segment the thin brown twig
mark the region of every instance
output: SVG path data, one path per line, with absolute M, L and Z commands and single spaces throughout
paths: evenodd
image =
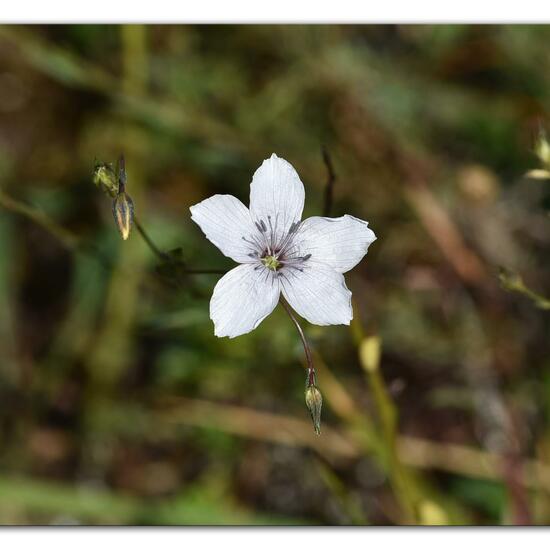
M 158 405 L 156 418 L 169 424 L 179 424 L 207 428 L 214 428 L 237 436 L 292 446 L 312 448 L 329 459 L 346 461 L 356 459 L 363 455 L 365 448 L 357 441 L 354 432 L 345 433 L 333 426 L 324 428 L 323 438 L 318 438 L 311 430 L 309 423 L 291 416 L 272 413 L 239 406 L 216 403 L 208 400 L 185 398 L 163 399 Z M 409 466 L 425 470 L 433 469 L 468 477 L 497 481 L 501 481 L 502 456 L 466 445 L 433 441 L 413 436 L 397 435 L 397 446 L 400 459 Z M 531 459 L 521 461 L 518 469 L 519 475 L 518 481 L 523 487 L 550 493 L 550 465 Z
M 334 170 L 331 158 L 327 148 L 324 145 L 322 149 L 322 154 L 323 160 L 327 170 L 327 182 L 325 188 L 323 214 L 325 217 L 329 216 L 332 208 L 334 185 L 336 180 L 336 176 Z
M 488 272 L 482 260 L 472 249 L 467 246 L 459 230 L 445 209 L 436 198 L 433 193 L 423 181 L 415 180 L 414 184 L 407 185 L 403 188 L 405 196 L 415 211 L 424 227 L 454 270 L 465 283 L 484 288 L 488 277 Z
M 304 348 L 306 358 L 308 378 L 307 382 L 309 386 L 315 384 L 315 369 L 312 355 L 310 347 L 302 328 L 295 316 L 292 310 L 286 301 L 282 296 L 280 302 L 294 324 L 298 332 Z
M 487 317 L 482 316 L 482 326 L 491 324 L 491 319 L 504 314 L 504 307 L 496 297 L 494 279 L 482 257 L 466 244 L 461 232 L 446 209 L 431 191 L 424 178 L 417 173 L 418 165 L 413 168 L 407 159 L 403 164 L 408 183 L 405 187 L 405 196 L 416 211 L 421 222 L 439 248 L 462 282 L 468 294 L 486 313 Z M 528 497 L 525 493 L 525 487 L 516 480 L 521 474 L 520 470 L 523 463 L 519 446 L 509 445 L 501 451 L 499 468 L 503 481 L 507 487 L 513 507 L 516 524 L 529 524 L 531 515 L 528 504 Z M 496 427 L 509 442 L 518 436 L 509 419 L 511 414 L 509 408 L 505 406 L 496 378 L 485 387 L 475 385 L 474 389 L 481 395 L 481 399 L 485 402 L 489 391 L 494 402 L 508 418 L 503 425 Z M 494 365 L 501 360 L 496 352 L 498 341 L 493 344 L 493 357 Z M 488 364 L 485 375 L 491 377 L 492 370 Z M 487 407 L 478 409 L 484 414 Z M 492 326 L 487 333 L 492 333 Z

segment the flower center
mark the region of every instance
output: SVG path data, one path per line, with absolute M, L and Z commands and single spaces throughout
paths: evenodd
M 261 257 L 261 261 L 264 266 L 271 270 L 276 271 L 281 265 L 281 264 L 275 256 L 266 256 L 262 258 Z

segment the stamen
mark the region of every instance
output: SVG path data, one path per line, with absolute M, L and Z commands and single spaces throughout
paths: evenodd
M 240 237 L 246 242 L 252 246 L 252 248 L 253 252 L 257 252 L 261 250 L 263 248 L 261 243 L 256 236 L 256 235 L 251 234 L 250 237 L 251 240 L 247 239 L 244 235 Z
M 268 250 L 269 253 L 271 253 L 271 244 L 266 235 L 267 229 L 265 222 L 261 219 L 258 219 L 258 220 L 254 222 L 256 226 L 260 232 L 260 235 L 263 241 L 263 245 L 260 245 L 260 249 L 264 248 Z
M 271 249 L 273 249 L 274 234 L 273 230 L 273 226 L 271 221 L 271 217 L 272 216 L 268 215 L 268 222 L 270 230 L 270 239 Z
M 291 225 L 287 234 L 283 240 L 279 248 L 280 248 L 280 254 L 287 254 L 288 252 L 289 251 L 285 250 L 288 245 L 292 243 L 292 240 L 294 236 L 294 234 L 297 230 L 301 223 L 301 222 L 297 221 L 299 222 L 293 222 Z

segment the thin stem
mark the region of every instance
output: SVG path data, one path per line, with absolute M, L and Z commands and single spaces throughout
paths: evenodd
M 112 262 L 104 257 L 100 250 L 92 244 L 83 242 L 76 234 L 60 225 L 39 209 L 16 199 L 8 195 L 0 189 L 0 205 L 6 209 L 22 216 L 45 229 L 68 249 L 75 252 L 81 252 L 95 257 L 108 269 L 113 267 Z M 168 254 L 163 252 L 155 245 L 136 218 L 134 218 L 134 222 L 138 231 L 148 245 L 155 254 L 164 261 L 173 261 Z M 215 269 L 199 269 L 185 268 L 183 263 L 179 261 L 185 273 L 194 275 L 225 274 L 227 270 Z
M 50 218 L 42 211 L 32 206 L 11 197 L 0 190 L 0 205 L 8 210 L 23 216 L 33 222 L 42 227 L 55 237 L 67 248 L 71 250 L 76 250 L 80 247 L 79 239 L 73 233 L 59 225 Z
M 160 259 L 164 261 L 169 261 L 170 259 L 169 255 L 159 249 L 152 240 L 136 216 L 134 214 L 134 224 L 137 230 L 147 245 L 153 253 Z
M 522 294 L 531 299 L 537 307 L 546 310 L 550 310 L 550 300 L 526 286 L 522 278 L 519 274 L 513 273 L 501 268 L 499 275 L 501 285 L 505 290 Z
M 359 359 L 365 373 L 374 398 L 374 403 L 380 422 L 380 433 L 383 446 L 378 452 L 384 466 L 387 470 L 394 491 L 409 521 L 414 523 L 419 520 L 417 505 L 419 498 L 419 490 L 414 479 L 402 463 L 398 447 L 398 412 L 395 404 L 391 397 L 380 369 L 381 343 L 379 338 L 375 336 L 368 336 L 365 332 L 358 314 L 356 315 L 352 325 L 353 335 L 359 348 Z
M 151 250 L 160 260 L 176 264 L 181 267 L 183 272 L 187 274 L 219 274 L 224 275 L 227 270 L 217 269 L 199 269 L 187 268 L 182 260 L 180 260 L 173 258 L 168 254 L 159 249 L 146 231 L 142 224 L 138 220 L 134 215 L 134 225 L 145 242 Z
M 292 310 L 284 298 L 281 297 L 280 302 L 283 307 L 291 319 L 295 326 L 298 332 L 303 345 L 306 357 L 308 373 L 308 385 L 312 385 L 315 384 L 315 370 L 311 350 L 308 343 L 302 328 L 301 327 Z
M 176 264 L 186 273 L 202 274 L 207 273 L 225 273 L 224 271 L 218 270 L 188 270 L 185 266 L 185 262 L 173 258 L 168 254 L 162 251 L 154 242 L 138 219 L 134 213 L 133 222 L 140 235 L 146 244 L 150 249 L 161 261 Z M 117 163 L 118 181 L 118 190 L 119 194 L 125 192 L 126 180 L 125 158 L 123 154 L 121 154 Z
M 35 207 L 12 197 L 0 190 L 0 205 L 7 210 L 19 215 L 38 225 L 47 231 L 61 243 L 66 248 L 74 253 L 83 253 L 95 258 L 107 269 L 111 268 L 112 264 L 101 252 L 96 246 L 91 243 L 83 242 L 76 234 L 60 225 L 42 211 Z

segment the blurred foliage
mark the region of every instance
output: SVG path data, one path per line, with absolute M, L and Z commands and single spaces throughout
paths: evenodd
M 540 129 L 550 128 L 550 26 L 335 26 L 108 26 L 0 26 L 0 523 L 185 524 L 439 524 L 550 523 L 550 436 L 549 317 L 531 298 L 550 296 L 550 183 L 541 179 Z M 233 340 L 215 338 L 207 304 L 218 275 L 189 274 L 189 269 L 226 270 L 232 266 L 189 219 L 189 206 L 215 193 L 231 193 L 247 203 L 251 175 L 273 151 L 294 164 L 306 186 L 305 217 L 322 213 L 328 176 L 321 149 L 326 148 L 336 176 L 331 216 L 347 213 L 368 220 L 378 237 L 365 260 L 346 277 L 355 300 L 353 327 L 305 327 L 318 365 L 318 385 L 323 395 L 323 433 L 314 435 L 304 402 L 303 352 L 297 333 L 280 307 L 252 333 Z M 123 242 L 112 219 L 111 202 L 92 182 L 96 162 L 113 163 L 124 152 L 128 186 L 138 219 L 161 253 L 153 253 L 136 230 Z M 521 282 L 522 292 L 507 292 L 498 284 L 501 267 L 509 282 Z

